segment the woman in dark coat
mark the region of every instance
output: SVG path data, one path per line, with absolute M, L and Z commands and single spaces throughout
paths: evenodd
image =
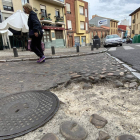
M 37 61 L 38 63 L 45 62 L 45 57 L 41 46 L 41 42 L 43 35 L 41 24 L 38 18 L 37 19 L 37 14 L 32 10 L 32 6 L 30 4 L 26 3 L 23 7 L 24 8 L 24 12 L 27 14 L 29 14 L 28 22 L 29 30 L 29 36 L 32 40 L 31 42 L 31 46 L 30 46 L 32 51 L 38 56 L 41 58 Z

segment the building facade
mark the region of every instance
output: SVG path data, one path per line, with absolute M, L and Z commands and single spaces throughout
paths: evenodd
M 128 16 L 131 16 L 131 38 L 135 37 L 133 36 L 139 34 L 140 34 L 140 7 L 137 9 Z
M 101 26 L 102 27 L 97 27 L 93 26 L 95 27 L 89 27 L 90 33 L 90 40 L 91 38 L 90 43 L 93 43 L 93 40 L 94 36 L 98 36 L 102 42 L 104 38 L 108 35 L 109 35 L 110 32 L 109 27 Z
M 129 19 L 124 19 L 123 21 L 122 19 L 120 25 L 124 25 L 129 26 Z
M 109 30 L 110 34 L 109 32 L 110 36 L 112 34 L 118 34 L 118 23 L 119 21 L 112 19 L 104 17 L 99 16 L 97 15 L 93 15 L 91 20 L 89 21 L 89 25 L 92 26 L 100 27 L 103 26 L 109 27 L 110 32 Z
M 67 45 L 68 47 L 72 47 L 78 45 L 85 46 L 90 43 L 89 32 L 89 28 L 88 11 L 88 2 L 86 2 L 82 0 L 65 0 L 66 6 L 65 12 L 66 16 L 66 24 L 67 40 Z
M 18 10 L 23 10 L 23 6 L 25 3 L 29 3 L 32 5 L 33 9 L 36 13 L 42 25 L 42 28 L 44 29 L 43 38 L 44 43 L 45 41 L 45 46 L 46 48 L 50 48 L 51 46 L 58 47 L 66 47 L 65 21 L 65 14 L 64 16 L 65 8 L 65 4 L 64 0 L 42 0 L 0 0 L 0 6 L 2 21 L 9 17 L 12 14 Z M 18 1 L 20 2 L 17 2 Z

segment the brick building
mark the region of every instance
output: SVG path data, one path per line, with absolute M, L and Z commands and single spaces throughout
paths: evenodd
M 88 11 L 88 2 L 86 2 L 82 0 L 65 0 L 66 6 L 65 10 L 66 18 L 66 29 L 67 41 L 67 45 L 68 47 L 72 47 L 78 45 L 85 46 L 90 43 L 89 32 L 89 28 Z

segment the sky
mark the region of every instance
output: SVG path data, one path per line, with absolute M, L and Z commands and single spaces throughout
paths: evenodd
M 131 25 L 131 17 L 128 15 L 130 14 L 138 8 L 140 7 L 140 0 L 84 0 L 87 1 L 89 4 L 89 19 L 90 19 L 93 17 L 91 16 L 96 14 L 100 16 L 110 18 L 121 21 L 121 20 L 125 19 L 129 19 L 130 22 L 129 22 Z

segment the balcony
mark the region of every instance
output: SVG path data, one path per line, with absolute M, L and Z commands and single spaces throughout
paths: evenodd
M 52 19 L 50 17 L 51 14 L 47 14 L 47 16 L 45 16 L 41 15 L 40 22 L 43 23 L 52 23 Z M 40 14 L 42 14 L 41 12 Z
M 135 23 L 135 19 L 133 19 L 133 23 Z
M 55 16 L 56 20 L 55 19 L 56 24 L 59 24 L 64 25 L 65 24 L 64 21 L 64 17 L 59 17 Z
M 60 6 L 64 6 L 65 4 L 64 0 L 44 0 L 42 1 L 46 2 L 56 5 Z

